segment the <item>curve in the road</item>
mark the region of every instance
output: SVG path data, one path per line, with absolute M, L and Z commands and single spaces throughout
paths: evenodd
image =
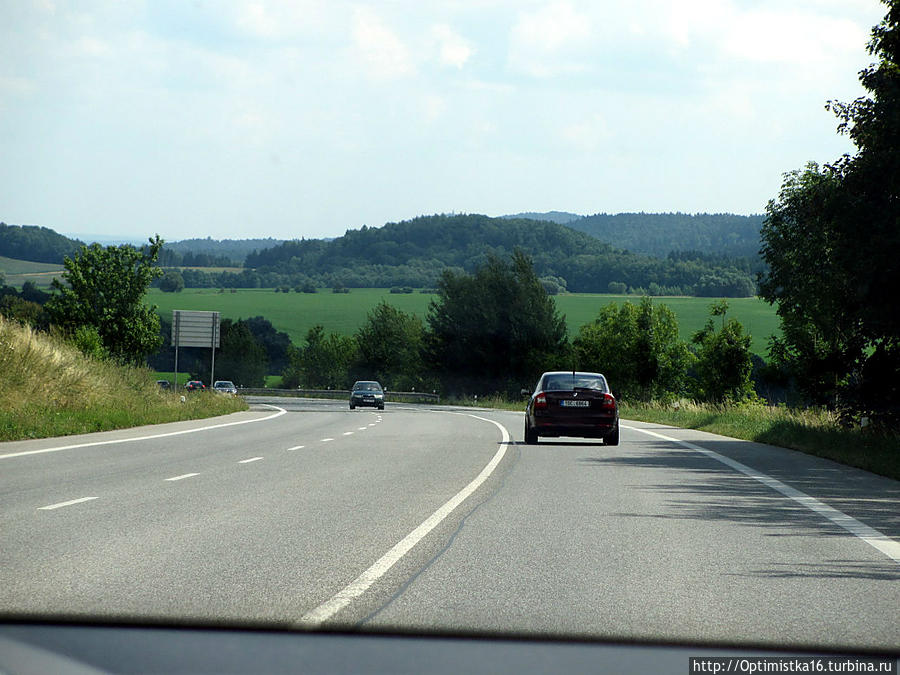
M 505 456 L 511 438 L 506 428 L 500 423 L 490 419 L 466 413 L 447 412 L 446 414 L 457 414 L 488 422 L 494 425 L 501 431 L 502 441 L 495 455 L 475 478 L 455 495 L 446 502 L 353 581 L 329 599 L 301 617 L 297 624 L 305 628 L 317 627 L 335 615 L 366 591 L 398 562 L 487 480 Z

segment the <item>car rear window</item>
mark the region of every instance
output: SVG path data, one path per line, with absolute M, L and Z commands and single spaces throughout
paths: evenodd
M 608 391 L 605 378 L 597 375 L 588 375 L 576 373 L 574 376 L 571 374 L 558 374 L 550 376 L 546 378 L 542 387 L 543 391 L 569 391 L 577 388 L 582 389 L 591 389 L 604 392 Z
M 380 391 L 381 387 L 377 383 L 371 382 L 366 382 L 364 383 L 358 383 L 354 388 L 355 390 L 360 391 Z

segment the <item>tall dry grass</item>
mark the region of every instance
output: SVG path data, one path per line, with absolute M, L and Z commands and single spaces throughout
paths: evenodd
M 0 316 L 0 440 L 12 440 L 72 434 L 205 417 L 247 409 L 243 400 L 214 395 L 190 395 L 182 403 L 180 395 L 159 390 L 149 370 L 87 357 L 59 336 L 48 335 Z

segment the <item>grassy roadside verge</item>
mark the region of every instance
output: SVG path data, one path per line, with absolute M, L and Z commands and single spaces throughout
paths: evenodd
M 696 404 L 682 401 L 677 406 L 652 403 L 622 403 L 620 413 L 623 418 L 700 430 L 722 435 L 796 450 L 842 463 L 895 479 L 900 480 L 900 436 L 882 434 L 861 430 L 850 430 L 841 428 L 834 417 L 825 410 L 796 410 L 755 405 L 728 407 Z
M 243 399 L 204 393 L 186 396 L 183 404 L 180 395 L 159 390 L 152 371 L 87 358 L 62 340 L 0 318 L 0 372 L 3 376 L 0 388 L 0 441 L 51 437 L 209 417 L 247 409 Z

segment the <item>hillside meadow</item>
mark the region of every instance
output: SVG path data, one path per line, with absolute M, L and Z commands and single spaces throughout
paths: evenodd
M 53 278 L 62 274 L 62 265 L 27 261 L 0 256 L 0 270 L 5 276 L 6 284 L 13 286 L 20 287 L 27 281 L 32 281 L 39 287 L 49 287 Z
M 233 293 L 227 290 L 223 293 L 216 289 L 186 289 L 180 293 L 165 293 L 151 288 L 145 301 L 158 306 L 161 316 L 170 321 L 173 309 L 220 311 L 223 318 L 235 319 L 262 316 L 270 320 L 277 330 L 286 332 L 296 344 L 302 343 L 308 330 L 319 323 L 329 332 L 352 335 L 365 320 L 367 314 L 379 301 L 384 300 L 401 310 L 424 318 L 434 295 L 417 292 L 410 294 L 393 294 L 387 289 L 352 289 L 348 294 L 336 294 L 325 288 L 314 294 L 296 293 L 277 293 L 272 289 L 238 289 Z M 773 307 L 756 298 L 730 298 L 729 315 L 738 319 L 753 336 L 752 351 L 762 356 L 766 354 L 768 335 L 779 332 L 778 318 Z M 560 312 L 565 315 L 570 336 L 576 335 L 579 327 L 593 320 L 602 307 L 612 302 L 640 302 L 640 297 L 600 294 L 563 294 L 554 297 Z M 706 323 L 713 298 L 675 297 L 653 298 L 654 303 L 668 305 L 677 315 L 682 339 L 687 340 Z

